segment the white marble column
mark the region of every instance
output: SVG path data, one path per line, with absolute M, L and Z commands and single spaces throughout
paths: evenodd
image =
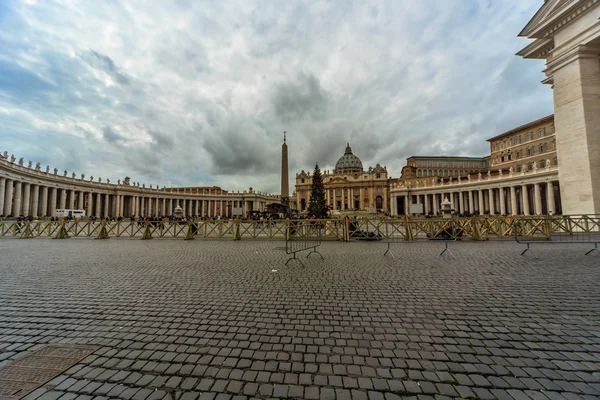
M 474 199 L 473 192 L 474 191 L 470 190 L 468 192 L 468 209 L 470 214 L 473 215 L 475 214 Z
M 103 215 L 105 218 L 110 216 L 109 213 L 109 206 L 110 200 L 109 202 L 110 196 L 109 194 L 105 194 L 103 195 L 104 205 L 104 210 Z
M 56 213 L 57 195 L 57 189 L 56 187 L 52 187 L 51 189 L 50 187 L 50 198 L 49 203 L 48 214 L 50 217 L 54 217 Z
M 493 189 L 488 189 L 488 193 L 489 209 L 489 213 L 490 215 L 494 215 L 495 214 L 494 197 L 494 193 Z
M 69 190 L 69 202 L 68 200 L 69 205 L 69 209 L 75 209 L 75 190 Z
M 428 194 L 424 194 L 424 213 L 425 215 L 429 215 L 430 208 L 429 205 L 429 198 Z
M 464 192 L 460 191 L 458 192 L 459 202 L 459 209 L 461 214 L 464 214 L 465 210 L 464 201 Z
M 408 216 L 409 214 L 410 216 L 410 204 L 409 200 L 410 198 L 408 194 L 404 195 L 404 214 Z
M 517 207 L 516 188 L 513 186 L 510 187 L 511 208 L 511 214 L 516 215 L 517 213 Z
M 529 201 L 529 197 L 527 185 L 522 185 L 521 189 L 522 193 L 522 197 L 523 213 L 525 215 L 530 215 Z
M 551 181 L 547 183 L 547 202 L 548 214 L 556 214 L 556 209 L 554 192 L 553 181 L 552 183 Z
M 6 179 L 4 178 L 0 178 L 0 214 L 4 215 L 4 208 L 6 193 Z
M 478 197 L 479 211 L 479 215 L 484 215 L 485 211 L 484 202 L 484 197 L 483 190 L 479 189 L 478 192 Z
M 78 209 L 80 210 L 84 210 L 85 208 L 85 202 L 84 193 L 83 191 L 79 191 L 78 198 Z
M 40 216 L 44 217 L 49 215 L 48 214 L 48 188 L 49 187 L 45 186 L 41 188 L 42 192 L 41 206 L 40 211 Z
M 505 215 L 507 214 L 506 210 L 505 197 L 504 188 L 500 187 L 499 190 L 500 215 Z
M 534 208 L 535 206 L 534 214 L 537 215 L 541 215 L 543 214 L 542 201 L 541 195 L 540 184 L 535 182 L 534 187 Z
M 125 202 L 124 204 L 125 196 L 123 195 L 119 195 L 119 210 L 120 214 L 119 215 L 120 217 L 124 217 L 125 215 L 124 208 Z
M 12 205 L 14 194 L 14 188 L 13 190 L 14 181 L 10 179 L 6 179 L 5 192 L 4 213 L 5 217 L 12 214 Z
M 101 217 L 102 213 L 102 195 L 101 193 L 97 193 L 96 196 L 96 205 L 95 214 L 97 217 Z
M 93 204 L 94 206 L 93 198 L 93 194 L 92 192 L 88 192 L 87 199 L 88 199 L 87 202 L 88 207 L 87 212 L 87 216 L 90 217 L 94 216 L 94 211 Z
M 38 208 L 39 198 L 39 185 L 32 185 L 31 190 L 31 199 L 32 197 L 30 215 L 34 217 L 34 218 L 38 216 L 38 212 L 39 206 Z
M 434 216 L 437 216 L 439 213 L 439 208 L 440 204 L 439 197 L 440 197 L 438 193 L 434 193 L 432 197 L 433 197 L 432 202 L 433 200 L 433 212 Z
M 64 189 L 58 189 L 60 190 L 60 194 L 59 207 L 61 209 L 66 209 L 66 190 Z
M 22 213 L 25 217 L 30 215 L 30 192 L 31 188 L 29 183 L 23 183 L 23 198 Z
M 15 181 L 14 185 L 15 187 L 14 198 L 12 208 L 12 216 L 17 217 L 21 215 L 22 207 L 21 209 L 22 197 L 22 183 L 20 182 Z

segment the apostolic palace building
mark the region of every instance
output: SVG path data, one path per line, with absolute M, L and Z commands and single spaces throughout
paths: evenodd
M 343 212 L 389 213 L 393 216 L 408 215 L 416 209 L 427 215 L 437 214 L 444 199 L 448 199 L 456 213 L 468 215 L 600 214 L 600 0 L 547 0 L 519 35 L 534 40 L 517 54 L 525 58 L 547 60 L 543 83 L 553 86 L 554 114 L 488 138 L 490 153 L 482 157 L 436 156 L 410 156 L 397 179 L 390 177 L 386 168 L 378 164 L 365 170 L 361 161 L 348 144 L 332 171 L 322 171 L 328 209 Z M 264 212 L 269 204 L 278 203 L 304 213 L 310 201 L 312 178 L 309 172 L 302 171 L 296 174 L 294 194 L 288 198 L 287 169 L 287 146 L 284 141 L 282 148 L 282 195 L 269 195 L 252 190 L 233 193 L 217 187 L 161 188 L 131 183 L 127 177 L 117 183 L 63 173 L 19 160 L 5 152 L 0 158 L 0 216 L 53 216 L 57 209 L 85 209 L 88 216 L 118 217 L 171 215 L 179 204 L 185 216 L 245 216 L 253 212 Z

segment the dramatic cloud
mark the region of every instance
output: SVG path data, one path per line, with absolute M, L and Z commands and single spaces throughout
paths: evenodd
M 149 185 L 218 185 L 231 190 L 244 190 L 251 186 L 262 191 L 278 193 L 282 131 L 288 130 L 291 186 L 296 172 L 313 169 L 316 162 L 324 169 L 332 169 L 348 142 L 367 168 L 378 163 L 387 166 L 391 176 L 398 177 L 407 157 L 414 155 L 486 155 L 489 151 L 486 138 L 552 113 L 551 88 L 542 85 L 544 62 L 518 59 L 514 54 L 528 43 L 516 36 L 543 3 L 514 0 L 421 0 L 301 1 L 271 2 L 247 0 L 235 2 L 207 1 L 189 2 L 138 2 L 32 1 L 0 2 L 0 150 L 63 170 L 108 178 L 113 182 L 126 176 Z

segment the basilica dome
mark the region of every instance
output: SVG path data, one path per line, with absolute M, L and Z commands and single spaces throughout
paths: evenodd
M 346 173 L 363 172 L 363 168 L 361 160 L 357 156 L 353 154 L 349 144 L 347 144 L 344 155 L 337 161 L 334 172 L 339 173 Z

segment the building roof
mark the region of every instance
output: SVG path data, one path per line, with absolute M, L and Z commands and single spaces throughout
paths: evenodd
M 501 134 L 486 140 L 489 142 L 520 131 L 533 127 L 542 123 L 548 122 L 554 119 L 554 114 L 550 115 L 542 118 L 528 123 L 515 128 Z
M 458 160 L 481 160 L 485 159 L 485 157 L 481 157 L 459 156 L 412 156 L 408 158 L 407 159 L 407 160 L 412 159 L 433 159 L 435 160 L 440 159 L 449 160 L 447 159 Z

